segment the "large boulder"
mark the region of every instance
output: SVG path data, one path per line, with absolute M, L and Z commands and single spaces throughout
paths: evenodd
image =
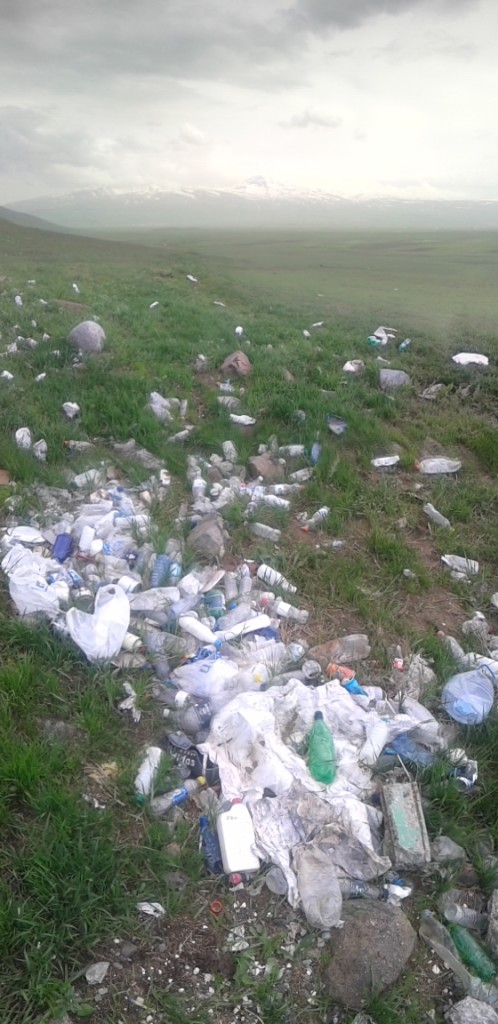
M 92 320 L 85 320 L 80 323 L 71 330 L 68 336 L 68 341 L 71 347 L 77 350 L 87 353 L 99 353 L 103 351 L 106 336 L 104 330 L 99 324 Z
M 331 954 L 324 973 L 324 984 L 331 1001 L 355 1009 L 362 1009 L 373 996 L 382 992 L 396 981 L 414 951 L 417 935 L 402 910 L 384 903 L 364 900 L 355 902 L 344 902 L 342 914 L 344 921 L 343 929 L 334 933 L 330 944 Z

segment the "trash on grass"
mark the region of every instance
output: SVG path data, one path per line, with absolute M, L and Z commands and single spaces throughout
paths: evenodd
M 444 457 L 433 457 L 431 458 L 423 458 L 416 463 L 416 468 L 422 473 L 426 475 L 452 474 L 457 472 L 462 468 L 462 464 L 460 460 L 454 460 Z
M 489 358 L 483 354 L 464 352 L 460 352 L 452 357 L 452 361 L 458 365 L 465 366 L 475 364 L 473 365 L 488 366 L 489 364 Z

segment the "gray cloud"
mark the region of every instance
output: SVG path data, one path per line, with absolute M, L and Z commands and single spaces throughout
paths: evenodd
M 296 128 L 321 128 L 330 129 L 338 128 L 342 123 L 342 119 L 310 108 L 305 108 L 304 110 L 291 116 L 290 120 L 282 122 L 283 127 Z
M 346 29 L 357 27 L 367 20 L 380 15 L 398 15 L 419 9 L 430 8 L 436 13 L 452 10 L 473 8 L 476 4 L 476 0 L 346 0 L 299 0 L 294 7 L 289 9 L 287 16 L 290 24 L 311 32 L 315 32 L 331 27 Z

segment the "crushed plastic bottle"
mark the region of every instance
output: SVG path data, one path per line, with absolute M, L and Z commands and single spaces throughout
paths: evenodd
M 208 871 L 212 874 L 219 875 L 224 873 L 221 851 L 218 835 L 216 830 L 210 826 L 209 818 L 204 815 L 199 818 L 200 838 L 200 847 L 205 865 Z
M 270 586 L 278 586 L 283 590 L 293 594 L 297 592 L 297 588 L 293 585 L 281 574 L 279 572 L 268 565 L 263 563 L 258 567 L 257 574 L 258 578 Z
M 425 458 L 418 461 L 416 467 L 420 472 L 426 475 L 453 474 L 456 473 L 462 468 L 462 464 L 460 460 L 454 460 L 444 457 L 434 457 L 432 458 Z
M 330 508 L 327 506 L 322 506 L 303 524 L 301 528 L 304 532 L 308 532 L 316 530 L 330 514 Z
M 449 520 L 444 516 L 430 503 L 426 503 L 423 507 L 424 513 L 434 522 L 439 526 L 444 528 L 451 529 L 451 524 Z
M 400 455 L 389 455 L 387 456 L 383 456 L 377 457 L 371 460 L 371 465 L 376 468 L 391 468 L 398 464 L 400 460 Z
M 334 742 L 332 735 L 325 723 L 322 711 L 316 711 L 314 715 L 314 722 L 307 739 L 308 745 L 308 768 L 315 781 L 328 785 L 334 782 L 336 775 L 336 758 Z
M 343 899 L 355 899 L 366 898 L 375 900 L 379 900 L 381 896 L 381 890 L 376 886 L 371 885 L 367 882 L 360 879 L 350 878 L 342 878 L 339 882 L 341 893 Z
M 156 746 L 149 746 L 146 751 L 146 755 L 140 766 L 134 782 L 137 802 L 143 803 L 145 797 L 151 793 L 153 786 L 159 767 L 163 752 L 161 748 Z
M 466 928 L 459 924 L 448 924 L 448 931 L 464 963 L 485 982 L 491 982 L 496 976 L 498 968 L 491 959 L 483 947 L 479 942 Z
M 162 816 L 167 813 L 172 807 L 177 806 L 189 800 L 192 795 L 200 790 L 206 784 L 206 780 L 202 775 L 196 779 L 186 779 L 183 786 L 151 799 L 149 806 L 151 813 L 157 817 Z

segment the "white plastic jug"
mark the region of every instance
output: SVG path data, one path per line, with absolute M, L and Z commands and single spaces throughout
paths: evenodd
M 222 858 L 223 867 L 226 873 L 258 871 L 260 866 L 260 861 L 254 850 L 255 844 L 255 833 L 250 813 L 246 805 L 239 800 L 234 800 L 230 808 L 220 813 L 217 820 L 217 828 Z
M 444 686 L 441 697 L 443 706 L 449 715 L 456 721 L 465 725 L 477 725 L 482 723 L 492 709 L 494 701 L 494 687 L 496 683 L 496 677 L 488 665 L 484 665 L 480 667 L 451 677 Z

